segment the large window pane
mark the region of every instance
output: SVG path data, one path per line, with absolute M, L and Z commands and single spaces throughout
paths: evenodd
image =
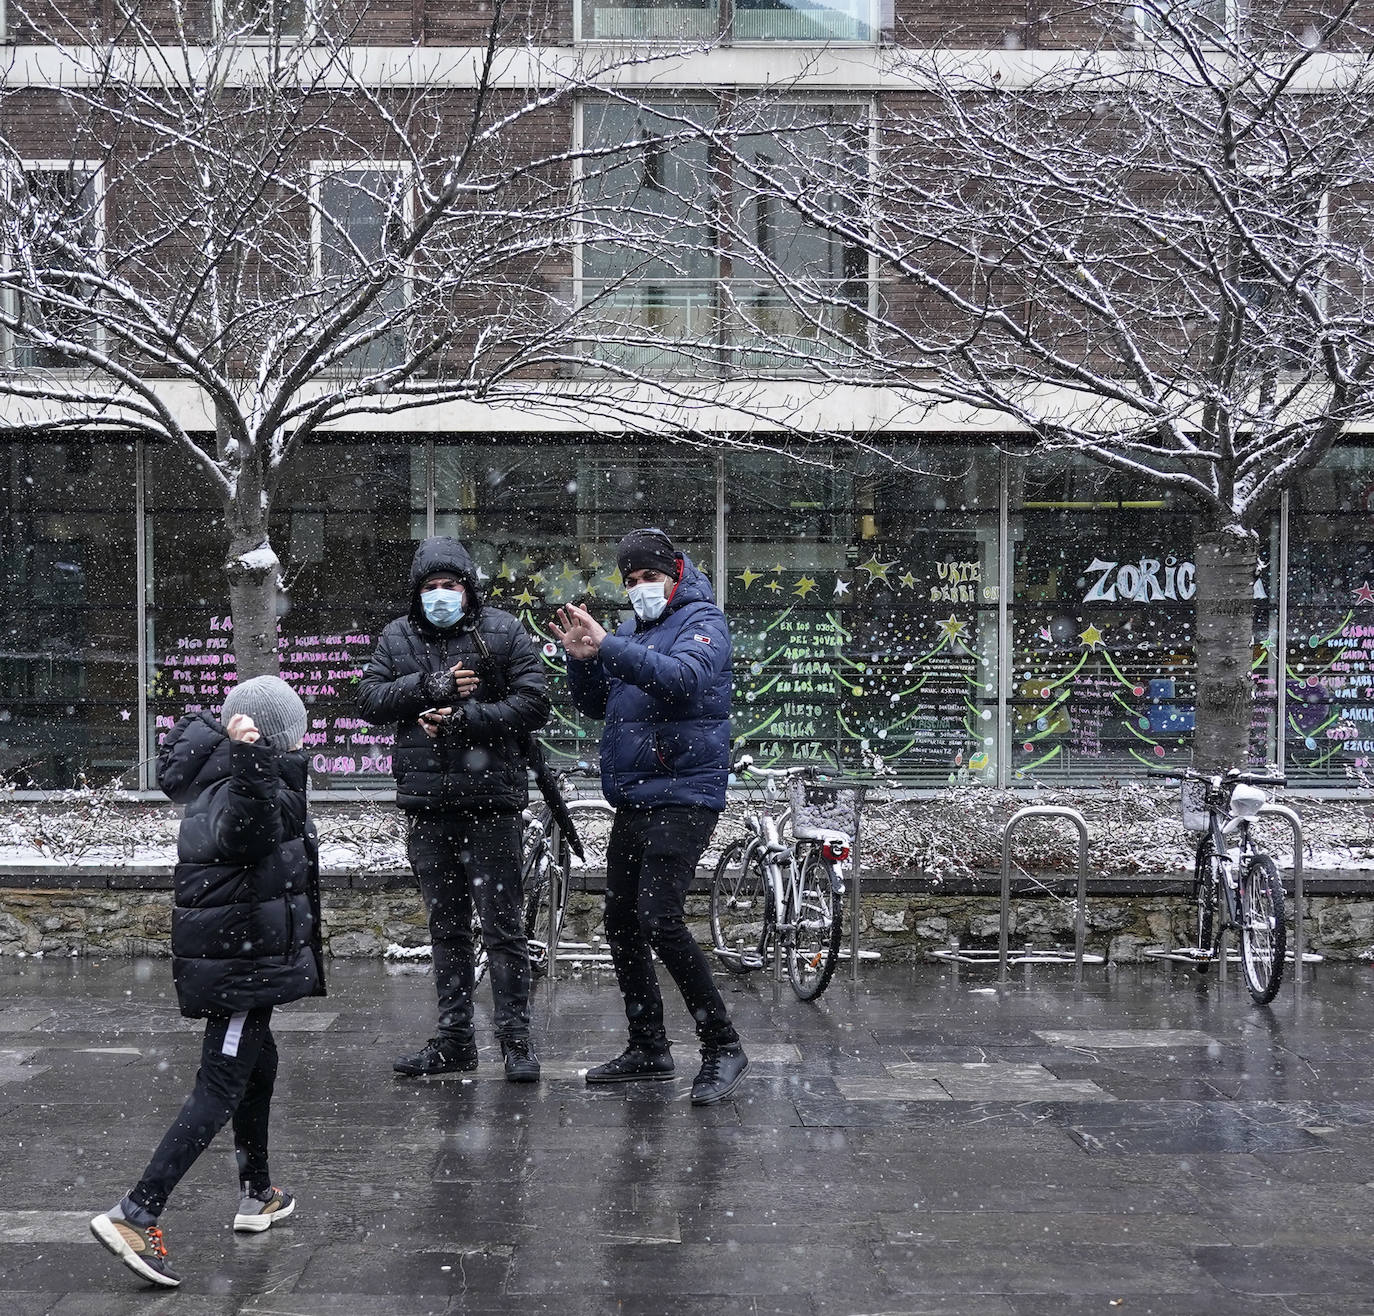
M 122 775 L 130 786 L 138 757 L 135 503 L 135 471 L 132 444 L 72 442 L 61 444 L 18 442 L 0 444 L 0 731 L 0 777 L 21 787 L 55 788 L 104 783 Z
M 1195 548 L 1200 514 L 1190 501 L 1081 461 L 1058 457 L 1031 457 L 1012 460 L 1013 555 L 1011 734 L 1014 779 L 1092 783 L 1190 760 L 1195 716 Z M 1276 662 L 1272 578 L 1277 530 L 1261 544 L 1261 570 L 1254 597 L 1256 708 L 1252 729 L 1252 756 L 1262 763 L 1273 755 Z
M 436 531 L 460 538 L 477 562 L 488 601 L 520 617 L 543 655 L 554 705 L 553 718 L 541 737 L 555 760 L 595 758 L 601 723 L 586 722 L 571 707 L 562 648 L 555 644 L 547 625 L 558 605 L 583 600 L 610 630 L 630 615 L 615 559 L 616 542 L 631 528 L 658 525 L 709 577 L 714 575 L 715 477 L 711 456 L 657 446 L 636 448 L 544 444 L 524 446 L 440 446 L 436 451 Z
M 1320 467 L 1297 484 L 1290 495 L 1290 528 L 1285 753 L 1285 767 L 1291 781 L 1318 786 L 1367 786 L 1374 775 L 1374 514 L 1374 448 L 1349 446 L 1332 451 Z
M 282 675 L 301 693 L 309 712 L 306 742 L 316 785 L 387 785 L 390 778 L 390 734 L 362 724 L 355 707 L 355 684 L 383 623 L 407 609 L 409 564 L 425 524 L 424 448 L 413 446 L 329 441 L 305 446 L 285 471 L 270 529 L 287 588 L 278 604 Z M 219 709 L 225 691 L 237 680 L 223 563 L 227 547 L 219 508 L 204 480 L 179 451 L 164 448 L 150 455 L 147 479 L 147 530 L 152 586 L 149 611 L 150 715 L 160 737 L 187 708 Z
M 735 736 L 760 761 L 816 760 L 861 771 L 881 766 L 918 785 L 993 778 L 996 772 L 997 572 L 997 455 L 950 449 L 895 449 L 890 460 L 840 448 L 831 464 L 803 463 L 775 455 L 738 455 L 727 458 L 729 611 L 738 645 Z

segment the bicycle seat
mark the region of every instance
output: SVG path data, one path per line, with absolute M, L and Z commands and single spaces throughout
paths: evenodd
M 832 829 L 802 825 L 793 827 L 793 834 L 799 840 L 814 841 L 819 843 L 847 847 L 852 844 L 852 839 L 847 833 Z

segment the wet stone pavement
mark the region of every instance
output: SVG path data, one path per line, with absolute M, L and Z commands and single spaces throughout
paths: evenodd
M 434 1003 L 429 975 L 368 962 L 335 962 L 329 999 L 298 1003 L 275 1016 L 282 1062 L 274 1114 L 273 1173 L 301 1199 L 295 1218 L 261 1235 L 235 1236 L 232 1150 L 224 1133 L 183 1183 L 162 1220 L 182 1290 L 152 1293 L 88 1237 L 86 1220 L 131 1185 L 194 1078 L 200 1030 L 175 1012 L 167 963 L 0 961 L 0 1311 L 9 1316 L 469 1314 L 841 1316 L 956 1313 L 960 1316 L 1070 1316 L 1090 1312 L 1323 1316 L 1374 1312 L 1374 966 L 1323 966 L 1297 1008 L 1288 983 L 1271 1011 L 1253 1008 L 1234 972 L 1224 985 L 1172 966 L 1093 970 L 1077 992 L 1066 970 L 1041 968 L 996 991 L 990 970 L 866 965 L 859 985 L 841 980 L 813 1007 L 756 979 L 723 981 L 754 1066 L 733 1101 L 703 1111 L 686 1101 L 696 1051 L 679 1042 L 677 1082 L 589 1092 L 580 1071 L 619 1050 L 623 1028 L 613 979 L 590 971 L 538 989 L 534 1014 L 545 1079 L 535 1088 L 506 1085 L 490 1046 L 476 1075 L 417 1082 L 393 1079 L 391 1058 L 426 1037 Z

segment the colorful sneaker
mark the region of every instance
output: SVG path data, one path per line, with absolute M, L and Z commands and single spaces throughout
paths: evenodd
M 110 1252 L 117 1257 L 132 1271 L 147 1282 L 160 1287 L 173 1288 L 181 1285 L 181 1277 L 171 1270 L 161 1230 L 156 1224 L 142 1228 L 109 1213 L 103 1213 L 90 1220 L 91 1234 Z
M 276 1187 L 271 1187 L 258 1193 L 245 1192 L 241 1199 L 233 1227 L 236 1232 L 262 1232 L 294 1212 L 296 1203 L 292 1195 Z

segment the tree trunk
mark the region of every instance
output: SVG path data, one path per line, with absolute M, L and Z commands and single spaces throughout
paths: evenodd
M 225 563 L 233 628 L 237 676 L 240 682 L 261 675 L 280 675 L 277 627 L 277 603 L 280 590 L 280 565 L 271 547 L 268 531 L 269 510 L 263 456 L 257 445 L 230 443 L 227 425 L 219 424 L 219 451 L 222 461 L 232 452 L 233 490 L 225 505 L 225 519 L 230 538 L 229 553 Z
M 1196 551 L 1195 639 L 1196 661 L 1196 725 L 1193 744 L 1193 766 L 1208 772 L 1249 765 L 1254 685 L 1252 675 L 1254 636 L 1254 590 L 1258 561 L 1258 538 L 1253 532 L 1234 527 L 1200 537 Z

